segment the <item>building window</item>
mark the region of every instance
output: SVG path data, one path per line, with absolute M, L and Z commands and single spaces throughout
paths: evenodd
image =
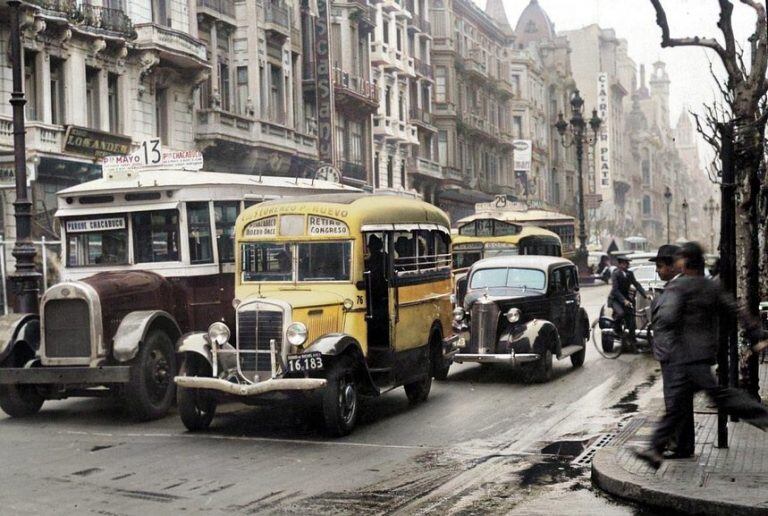
M 523 134 L 523 125 L 522 116 L 513 116 L 513 137 L 516 139 L 521 139 Z
M 229 66 L 224 63 L 219 63 L 219 91 L 221 102 L 221 107 L 223 111 L 231 111 L 230 98 L 230 87 Z
M 651 200 L 650 196 L 646 195 L 643 198 L 643 203 L 642 207 L 644 216 L 650 216 L 652 211 Z
M 336 132 L 336 154 L 338 158 L 342 160 L 346 160 L 345 138 L 346 132 L 346 126 L 347 124 L 346 119 L 340 117 L 337 121 L 335 128 Z
M 514 96 L 519 98 L 520 96 L 520 76 L 517 74 L 512 74 L 511 77 L 511 83 Z
M 387 21 L 383 21 L 382 26 L 382 37 L 384 44 L 388 44 L 389 42 L 389 22 Z
M 64 110 L 64 85 L 63 60 L 51 57 L 50 60 L 50 85 L 51 107 L 51 124 L 63 124 L 65 115 Z
M 400 165 L 400 177 L 401 185 L 403 189 L 407 188 L 406 183 L 406 164 L 404 159 L 402 159 Z
M 438 154 L 439 164 L 444 167 L 448 165 L 447 154 L 447 132 L 444 130 L 440 130 L 438 134 Z
M 349 135 L 348 156 L 349 161 L 356 164 L 363 164 L 363 147 L 362 124 L 359 122 L 348 121 L 348 125 Z
M 243 115 L 248 115 L 247 102 L 248 104 L 248 71 L 247 66 L 241 66 L 236 68 L 237 104 L 238 112 Z
M 152 14 L 153 22 L 160 25 L 167 26 L 171 26 L 171 21 L 168 16 L 167 7 L 167 0 L 152 0 Z
M 167 89 L 156 88 L 155 111 L 155 132 L 165 146 L 168 144 L 168 100 Z
M 391 156 L 387 158 L 387 187 L 392 188 L 394 185 L 394 166 L 393 159 Z
M 435 102 L 446 102 L 447 98 L 446 68 L 442 67 L 435 67 Z
M 379 168 L 380 164 L 379 153 L 375 153 L 374 158 L 374 185 L 375 189 L 380 187 L 380 173 Z
M 391 88 L 390 86 L 386 86 L 385 91 L 385 116 L 390 118 L 391 114 Z
M 650 161 L 647 159 L 643 159 L 641 167 L 642 167 L 642 177 L 644 186 L 650 186 L 651 184 Z
M 99 78 L 100 70 L 88 67 L 86 67 L 86 96 L 87 122 L 88 127 L 100 129 L 99 105 L 100 101 L 99 86 Z
M 35 62 L 36 60 L 36 53 L 25 51 L 24 54 L 24 89 L 26 93 L 27 102 L 25 105 L 25 118 L 28 120 L 38 120 L 39 115 L 37 105 L 37 79 Z
M 108 99 L 109 121 L 109 128 L 111 133 L 121 133 L 119 111 L 118 86 L 118 75 L 110 73 L 108 75 Z
M 284 116 L 284 107 L 282 87 L 281 68 L 270 63 L 270 102 L 271 120 L 280 124 L 285 123 Z

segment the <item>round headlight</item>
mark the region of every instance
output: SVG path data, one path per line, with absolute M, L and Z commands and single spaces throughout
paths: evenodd
M 458 307 L 453 310 L 453 314 L 454 320 L 459 321 L 463 320 L 464 318 L 465 313 L 463 308 L 459 307 Z
M 211 324 L 208 330 L 208 337 L 210 342 L 214 343 L 219 346 L 221 346 L 227 343 L 230 337 L 230 331 L 228 327 L 224 323 L 220 322 L 216 322 Z
M 306 327 L 303 323 L 299 322 L 294 322 L 287 327 L 286 334 L 286 339 L 291 345 L 295 346 L 299 346 L 305 343 L 307 339 L 308 332 Z
M 343 300 L 343 308 L 347 311 L 351 311 L 354 306 L 354 304 L 352 300 L 348 298 Z
M 512 308 L 507 311 L 505 315 L 507 319 L 510 323 L 514 323 L 519 321 L 521 317 L 522 314 L 520 309 L 516 308 Z

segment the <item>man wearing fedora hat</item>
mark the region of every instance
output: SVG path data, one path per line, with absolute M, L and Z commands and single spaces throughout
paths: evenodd
M 653 334 L 651 346 L 654 357 L 660 362 L 663 384 L 663 391 L 666 410 L 671 410 L 675 392 L 671 390 L 672 380 L 671 376 L 672 368 L 669 363 L 669 356 L 675 337 L 674 333 L 677 321 L 669 320 L 669 311 L 665 310 L 670 296 L 665 296 L 665 292 L 673 288 L 675 283 L 681 275 L 681 271 L 675 266 L 676 255 L 680 250 L 679 246 L 672 244 L 665 244 L 658 249 L 656 257 L 651 258 L 650 262 L 655 262 L 657 275 L 665 284 L 661 293 L 655 296 L 651 304 L 651 327 Z M 665 458 L 688 458 L 694 454 L 695 438 L 693 396 L 680 403 L 683 409 L 680 422 L 675 435 L 668 445 L 668 451 L 664 453 Z
M 625 255 L 617 255 L 618 267 L 613 271 L 611 280 L 612 288 L 608 298 L 609 305 L 613 311 L 614 329 L 616 337 L 620 338 L 623 334 L 623 325 L 626 320 L 628 330 L 629 330 L 630 341 L 634 344 L 635 334 L 635 324 L 634 315 L 632 311 L 633 304 L 629 297 L 630 287 L 634 286 L 638 293 L 647 299 L 648 295 L 640 284 L 636 279 L 632 271 L 629 270 L 630 258 Z

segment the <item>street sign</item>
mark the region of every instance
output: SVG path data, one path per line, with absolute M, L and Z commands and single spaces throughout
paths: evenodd
M 588 209 L 595 209 L 593 210 L 599 209 L 602 202 L 602 194 L 585 193 L 584 198 L 585 208 Z
M 140 171 L 155 168 L 164 168 L 182 170 L 200 170 L 203 166 L 203 155 L 197 150 L 185 151 L 163 151 L 159 138 L 141 142 L 138 149 L 134 152 L 126 155 L 108 156 L 102 159 L 102 176 L 107 179 L 129 179 L 133 177 Z
M 493 201 L 489 202 L 475 204 L 475 212 L 501 211 L 527 211 L 526 203 L 514 201 L 509 201 L 505 195 L 496 195 Z

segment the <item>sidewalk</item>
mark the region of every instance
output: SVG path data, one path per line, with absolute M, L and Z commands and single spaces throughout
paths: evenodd
M 654 387 L 655 397 L 645 412 L 633 418 L 611 442 L 595 454 L 592 465 L 592 478 L 596 485 L 610 494 L 640 503 L 687 513 L 727 515 L 740 514 L 768 514 L 768 434 L 744 423 L 729 423 L 729 449 L 717 449 L 717 415 L 715 409 L 708 408 L 705 403 L 697 403 L 695 419 L 696 431 L 696 452 L 692 459 L 665 461 L 659 470 L 655 471 L 632 455 L 632 448 L 647 446 L 656 421 L 663 413 L 663 401 L 660 381 Z M 768 392 L 768 364 L 761 365 L 761 387 L 764 401 Z

